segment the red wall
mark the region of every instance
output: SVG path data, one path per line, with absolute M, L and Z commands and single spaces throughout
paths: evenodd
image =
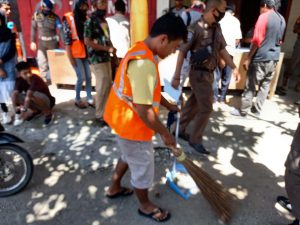
M 19 16 L 20 20 L 21 29 L 23 34 L 26 47 L 27 57 L 35 57 L 35 53 L 31 51 L 29 47 L 30 45 L 30 39 L 31 19 L 34 12 L 38 7 L 40 2 L 40 0 L 18 0 L 18 3 L 17 3 L 19 11 L 20 17 Z M 57 14 L 62 18 L 63 15 L 71 10 L 71 8 L 69 4 L 69 0 L 55 0 L 56 3 L 55 12 Z M 149 12 L 149 26 L 151 29 L 151 26 L 156 18 L 156 1 L 152 0 L 148 0 Z M 114 10 L 112 7 L 115 0 L 108 0 L 108 8 L 109 6 L 108 12 L 109 14 L 113 12 Z M 123 0 L 128 4 L 129 0 Z

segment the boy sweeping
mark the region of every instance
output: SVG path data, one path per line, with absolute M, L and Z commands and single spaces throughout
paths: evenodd
M 158 19 L 154 24 L 148 37 L 142 42 L 137 42 L 126 54 L 119 67 L 109 96 L 104 115 L 104 119 L 115 132 L 117 134 L 118 144 L 121 151 L 121 156 L 112 177 L 112 183 L 107 193 L 107 197 L 112 198 L 130 195 L 134 192 L 132 190 L 121 186 L 121 179 L 129 167 L 131 174 L 131 182 L 140 205 L 138 213 L 143 216 L 148 217 L 156 221 L 161 222 L 168 220 L 171 217 L 169 212 L 160 208 L 149 200 L 148 195 L 148 189 L 152 186 L 154 178 L 154 153 L 152 145 L 152 136 L 158 132 L 167 146 L 175 146 L 175 140 L 168 130 L 160 121 L 158 117 L 160 103 L 170 110 L 178 110 L 176 106 L 170 104 L 161 95 L 161 88 L 156 55 L 163 59 L 174 52 L 181 42 L 186 39 L 187 34 L 187 30 L 181 18 L 171 14 L 166 14 Z

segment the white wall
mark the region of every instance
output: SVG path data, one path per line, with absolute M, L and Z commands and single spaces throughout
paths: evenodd
M 169 7 L 169 0 L 157 0 L 157 18 L 161 16 L 162 16 L 163 12 L 163 10 L 168 9 Z
M 290 58 L 292 54 L 295 41 L 297 37 L 298 36 L 294 33 L 293 32 L 293 27 L 296 20 L 300 15 L 300 0 L 293 0 L 287 26 L 286 34 L 283 46 L 282 47 L 282 51 L 285 52 L 285 56 L 286 58 Z

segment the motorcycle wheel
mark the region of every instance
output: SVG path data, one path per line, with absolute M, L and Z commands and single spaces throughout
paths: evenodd
M 0 146 L 0 197 L 4 197 L 9 196 L 15 194 L 20 191 L 28 184 L 31 179 L 33 172 L 33 164 L 32 159 L 25 149 L 17 145 L 13 144 L 4 144 Z

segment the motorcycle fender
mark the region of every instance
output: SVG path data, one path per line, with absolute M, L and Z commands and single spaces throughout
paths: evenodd
M 4 132 L 0 132 L 0 144 L 4 144 L 16 142 L 20 142 L 18 143 L 24 142 L 23 140 L 12 134 Z

